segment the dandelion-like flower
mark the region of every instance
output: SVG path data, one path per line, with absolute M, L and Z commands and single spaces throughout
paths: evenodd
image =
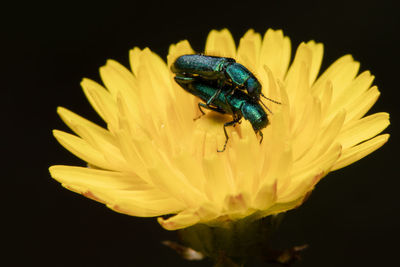
M 317 78 L 323 55 L 323 45 L 312 41 L 300 44 L 290 66 L 291 50 L 290 40 L 280 31 L 268 30 L 263 37 L 250 29 L 242 38 L 237 49 L 230 33 L 227 29 L 220 31 L 212 30 L 208 36 L 204 54 L 231 57 L 254 73 L 263 86 L 263 93 L 269 98 L 280 101 L 281 105 L 270 104 L 273 114 L 269 114 L 269 124 L 263 131 L 264 138 L 261 144 L 248 121 L 227 129 L 230 137 L 225 153 L 218 153 L 217 149 L 223 146 L 225 139 L 222 124 L 230 119 L 211 111 L 200 119 L 192 120 L 200 114 L 197 105 L 199 99 L 189 94 L 177 85 L 169 68 L 176 58 L 182 55 L 195 53 L 186 40 L 169 47 L 168 64 L 148 49 L 133 48 L 130 52 L 131 71 L 111 59 L 99 70 L 104 86 L 85 78 L 81 84 L 90 103 L 107 124 L 106 130 L 64 108 L 57 109 L 60 116 L 76 135 L 54 130 L 55 137 L 65 148 L 88 163 L 88 167 L 64 166 L 50 166 L 51 175 L 66 188 L 103 203 L 115 211 L 134 216 L 149 217 L 158 216 L 158 221 L 165 229 L 176 230 L 200 223 L 217 226 L 225 222 L 238 220 L 250 216 L 255 219 L 290 210 L 300 205 L 318 182 L 331 171 L 344 167 L 362 158 L 382 146 L 388 140 L 389 134 L 377 135 L 389 125 L 389 114 L 378 113 L 363 117 L 376 101 L 380 94 L 376 86 L 371 86 L 374 78 L 368 71 L 358 74 L 359 64 L 349 55 L 345 55 L 332 64 L 322 75 Z M 161 216 L 173 214 L 167 218 Z

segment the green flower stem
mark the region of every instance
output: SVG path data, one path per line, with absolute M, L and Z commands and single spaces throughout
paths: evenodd
M 271 236 L 276 229 L 283 215 L 272 216 L 259 220 L 253 221 L 247 218 L 233 222 L 227 222 L 220 227 L 214 227 L 203 224 L 199 224 L 178 231 L 182 243 L 186 246 L 201 253 L 215 262 L 215 267 L 229 267 L 250 266 L 256 263 L 265 262 L 273 262 L 287 265 L 298 258 L 299 252 L 305 248 L 304 246 L 296 247 L 282 251 L 271 249 L 269 242 Z

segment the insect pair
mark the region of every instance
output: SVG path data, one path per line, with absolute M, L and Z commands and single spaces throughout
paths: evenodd
M 243 117 L 250 122 L 255 132 L 260 134 L 261 138 L 260 143 L 262 142 L 263 136 L 261 130 L 267 126 L 268 122 L 268 118 L 266 113 L 260 103 L 269 111 L 268 107 L 260 101 L 260 96 L 275 103 L 280 104 L 280 103 L 265 97 L 262 93 L 262 86 L 253 74 L 246 68 L 231 58 L 219 57 L 194 54 L 196 55 L 184 55 L 177 58 L 175 62 L 171 65 L 171 70 L 177 75 L 173 78 L 184 90 L 198 97 L 206 103 L 198 103 L 199 109 L 204 116 L 203 108 L 225 114 L 232 114 L 233 120 L 224 124 L 223 128 L 226 139 L 222 150 L 217 150 L 219 153 L 225 151 L 229 137 L 226 131 L 226 127 L 235 125 L 240 122 Z

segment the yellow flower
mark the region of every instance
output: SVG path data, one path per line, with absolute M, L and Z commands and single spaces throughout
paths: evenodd
M 102 128 L 64 108 L 59 108 L 58 112 L 63 120 L 78 136 L 55 130 L 53 134 L 64 147 L 88 163 L 89 167 L 57 166 L 50 167 L 51 175 L 66 188 L 103 203 L 113 210 L 130 215 L 148 217 L 174 214 L 168 218 L 159 217 L 158 221 L 165 229 L 172 230 L 183 228 L 199 223 L 215 225 L 249 216 L 255 219 L 289 210 L 299 206 L 321 178 L 329 172 L 346 166 L 362 158 L 382 146 L 388 140 L 389 134 L 377 135 L 389 125 L 389 113 L 378 113 L 363 117 L 376 101 L 380 94 L 376 86 L 371 86 L 374 77 L 367 71 L 358 75 L 359 64 L 349 55 L 343 56 L 335 62 L 317 79 L 323 55 L 323 45 L 312 41 L 300 44 L 290 67 L 291 42 L 281 31 L 268 30 L 263 37 L 250 29 L 242 38 L 237 49 L 229 31 L 225 29 L 221 31 L 211 31 L 207 39 L 204 54 L 234 58 L 254 73 L 263 85 L 263 92 L 269 98 L 280 101 L 281 105 L 269 103 L 273 113 L 269 115 L 270 124 L 263 130 L 264 138 L 261 145 L 248 121 L 228 129 L 229 141 L 225 152 L 218 154 L 217 149 L 223 146 L 225 139 L 222 125 L 229 117 L 210 112 L 197 121 L 192 120 L 199 115 L 197 104 L 200 100 L 186 92 L 175 83 L 169 67 L 179 55 L 195 53 L 186 40 L 170 46 L 167 64 L 158 56 L 148 49 L 133 48 L 130 52 L 131 72 L 111 59 L 99 70 L 105 87 L 85 78 L 81 84 L 92 106 L 107 124 L 107 129 Z

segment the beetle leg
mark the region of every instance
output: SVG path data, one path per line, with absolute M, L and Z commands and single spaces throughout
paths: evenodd
M 193 120 L 197 120 L 198 119 L 204 115 L 205 115 L 205 113 L 202 108 L 208 109 L 214 111 L 218 112 L 222 114 L 225 114 L 226 112 L 224 110 L 217 107 L 207 106 L 209 105 L 199 102 L 198 105 L 199 109 L 202 114 L 199 116 L 193 119 Z
M 223 149 L 222 150 L 218 150 L 217 148 L 217 152 L 224 152 L 226 148 L 226 147 L 229 137 L 226 131 L 226 127 L 231 126 L 235 126 L 240 120 L 240 118 L 235 118 L 234 120 L 229 122 L 225 123 L 223 127 L 225 136 L 226 138 Z
M 260 143 L 261 144 L 263 140 L 263 134 L 260 130 L 259 132 L 261 138 Z
M 206 103 L 207 107 L 208 106 L 214 101 L 214 99 L 218 97 L 222 90 L 220 89 L 218 89 L 214 94 Z
M 192 120 L 197 120 L 198 119 L 204 115 L 205 115 L 205 113 L 202 109 L 201 107 L 202 105 L 200 104 L 203 104 L 199 102 L 198 105 L 198 107 L 200 111 L 202 114 Z
M 225 102 L 227 106 L 228 108 L 229 106 L 230 112 L 234 117 L 235 115 L 235 114 L 232 109 L 230 103 L 229 105 L 227 96 L 229 96 L 233 94 L 235 90 L 235 88 L 234 88 L 229 91 L 225 93 L 224 92 Z
M 183 86 L 187 84 L 189 84 L 195 81 L 196 80 L 192 77 L 176 75 L 174 78 L 174 79 L 179 85 Z

